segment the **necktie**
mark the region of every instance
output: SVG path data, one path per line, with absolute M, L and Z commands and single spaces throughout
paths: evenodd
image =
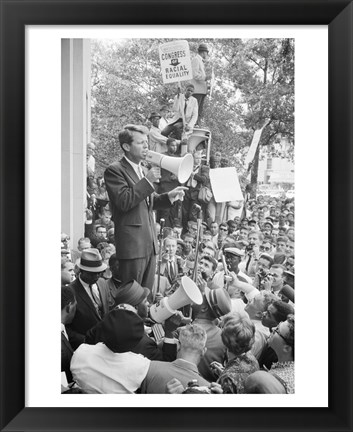
M 252 256 L 249 254 L 248 260 L 246 265 L 246 269 L 245 267 L 246 272 L 248 272 L 249 267 Z
M 186 113 L 187 106 L 188 100 L 189 99 L 185 99 L 184 113 Z
M 102 316 L 102 310 L 101 312 L 102 303 L 100 298 L 99 293 L 96 292 L 96 290 L 94 290 L 92 285 L 90 283 L 89 287 L 93 300 L 95 306 L 99 315 Z
M 140 164 L 138 167 L 138 176 L 140 180 L 144 177 L 145 177 L 144 173 Z M 146 197 L 145 200 L 147 204 L 148 208 L 150 203 L 149 197 Z
M 172 282 L 175 278 L 175 274 L 174 263 L 173 261 L 169 261 L 169 273 L 170 279 Z

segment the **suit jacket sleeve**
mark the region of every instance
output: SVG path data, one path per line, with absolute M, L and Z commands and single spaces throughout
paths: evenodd
M 206 75 L 200 63 L 200 59 L 198 57 L 194 57 L 192 60 L 192 65 L 193 79 L 197 80 L 198 81 L 205 81 L 206 77 Z
M 125 213 L 136 207 L 141 202 L 151 195 L 154 190 L 153 186 L 149 183 L 147 179 L 143 178 L 135 184 L 131 185 L 128 184 L 121 169 L 114 166 L 109 166 L 104 175 L 110 200 L 119 211 Z

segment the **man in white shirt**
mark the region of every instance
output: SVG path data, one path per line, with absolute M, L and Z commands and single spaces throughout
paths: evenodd
M 82 344 L 75 352 L 71 361 L 71 371 L 75 381 L 85 393 L 118 394 L 134 393 L 140 387 L 142 382 L 146 376 L 151 361 L 139 354 L 136 354 L 130 351 L 137 345 L 144 335 L 144 325 L 143 321 L 135 312 L 124 309 L 114 309 L 103 320 L 101 326 L 101 336 L 102 342 L 92 345 Z
M 192 133 L 198 117 L 198 104 L 196 99 L 192 96 L 194 92 L 194 85 L 188 83 L 184 94 L 178 93 L 175 97 L 173 107 L 174 115 L 167 125 L 162 131 L 162 135 L 167 137 L 171 136 L 179 140 L 182 139 L 182 135 L 184 135 L 188 138 Z

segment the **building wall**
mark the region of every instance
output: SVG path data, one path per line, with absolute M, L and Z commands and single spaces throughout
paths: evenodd
M 84 235 L 84 210 L 86 206 L 86 147 L 91 135 L 90 128 L 91 119 L 90 114 L 91 99 L 90 86 L 91 77 L 90 72 L 91 68 L 90 59 L 90 41 L 83 39 L 63 39 L 61 44 L 62 52 L 62 77 L 61 82 L 62 86 L 61 127 L 61 143 L 62 147 L 61 172 L 61 230 L 71 236 L 71 247 L 76 247 L 78 239 Z
M 286 159 L 278 158 L 274 158 L 270 159 L 265 156 L 265 159 L 259 162 L 258 181 L 262 183 L 271 183 L 276 182 L 281 183 L 281 181 L 276 180 L 284 180 L 286 179 L 289 184 L 294 184 L 294 164 Z

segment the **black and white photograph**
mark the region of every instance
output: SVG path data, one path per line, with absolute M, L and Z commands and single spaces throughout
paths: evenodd
M 327 180 L 327 126 L 323 120 L 328 107 L 322 88 L 327 79 L 327 29 L 273 28 L 172 27 L 168 28 L 133 26 L 92 29 L 77 27 L 43 29 L 35 26 L 28 29 L 28 54 L 29 196 L 28 315 L 27 399 L 29 406 L 149 408 L 154 407 L 315 407 L 327 406 L 327 332 L 317 334 L 323 356 L 309 380 L 305 360 L 312 343 L 306 336 L 306 316 L 310 310 L 309 297 L 318 301 L 322 329 L 328 321 L 326 272 L 311 272 L 304 263 L 311 234 L 317 248 L 325 252 L 327 220 L 322 216 L 313 232 L 305 218 L 312 205 L 309 191 L 313 187 L 323 210 L 328 202 L 324 185 Z M 59 343 L 59 317 L 49 309 L 37 309 L 45 295 L 45 283 L 37 283 L 35 257 L 43 255 L 42 279 L 60 281 L 60 290 L 51 290 L 53 305 L 61 302 Z M 57 239 L 43 254 L 35 237 L 41 229 Z M 38 362 L 38 331 L 48 343 L 45 362 Z M 301 287 L 319 283 L 322 295 L 316 300 L 315 290 L 295 290 L 295 278 Z M 48 377 L 45 398 L 36 385 L 36 376 Z M 38 219 L 35 215 L 42 196 L 49 217 Z M 324 265 L 325 257 L 313 255 L 310 262 L 315 266 Z M 320 139 L 321 152 L 311 144 Z M 40 61 L 46 52 L 45 68 Z
M 118 394 L 203 394 L 294 394 L 295 390 L 295 168 L 294 162 L 295 38 L 193 39 L 122 38 L 118 39 L 61 39 L 62 98 L 61 309 L 61 393 Z
M 17 2 L 1 0 L 1 36 L 1 240 L 1 430 L 172 430 L 249 430 L 351 430 L 351 288 L 352 112 L 352 5 L 349 1 L 285 2 L 189 2 L 167 2 L 75 1 Z

